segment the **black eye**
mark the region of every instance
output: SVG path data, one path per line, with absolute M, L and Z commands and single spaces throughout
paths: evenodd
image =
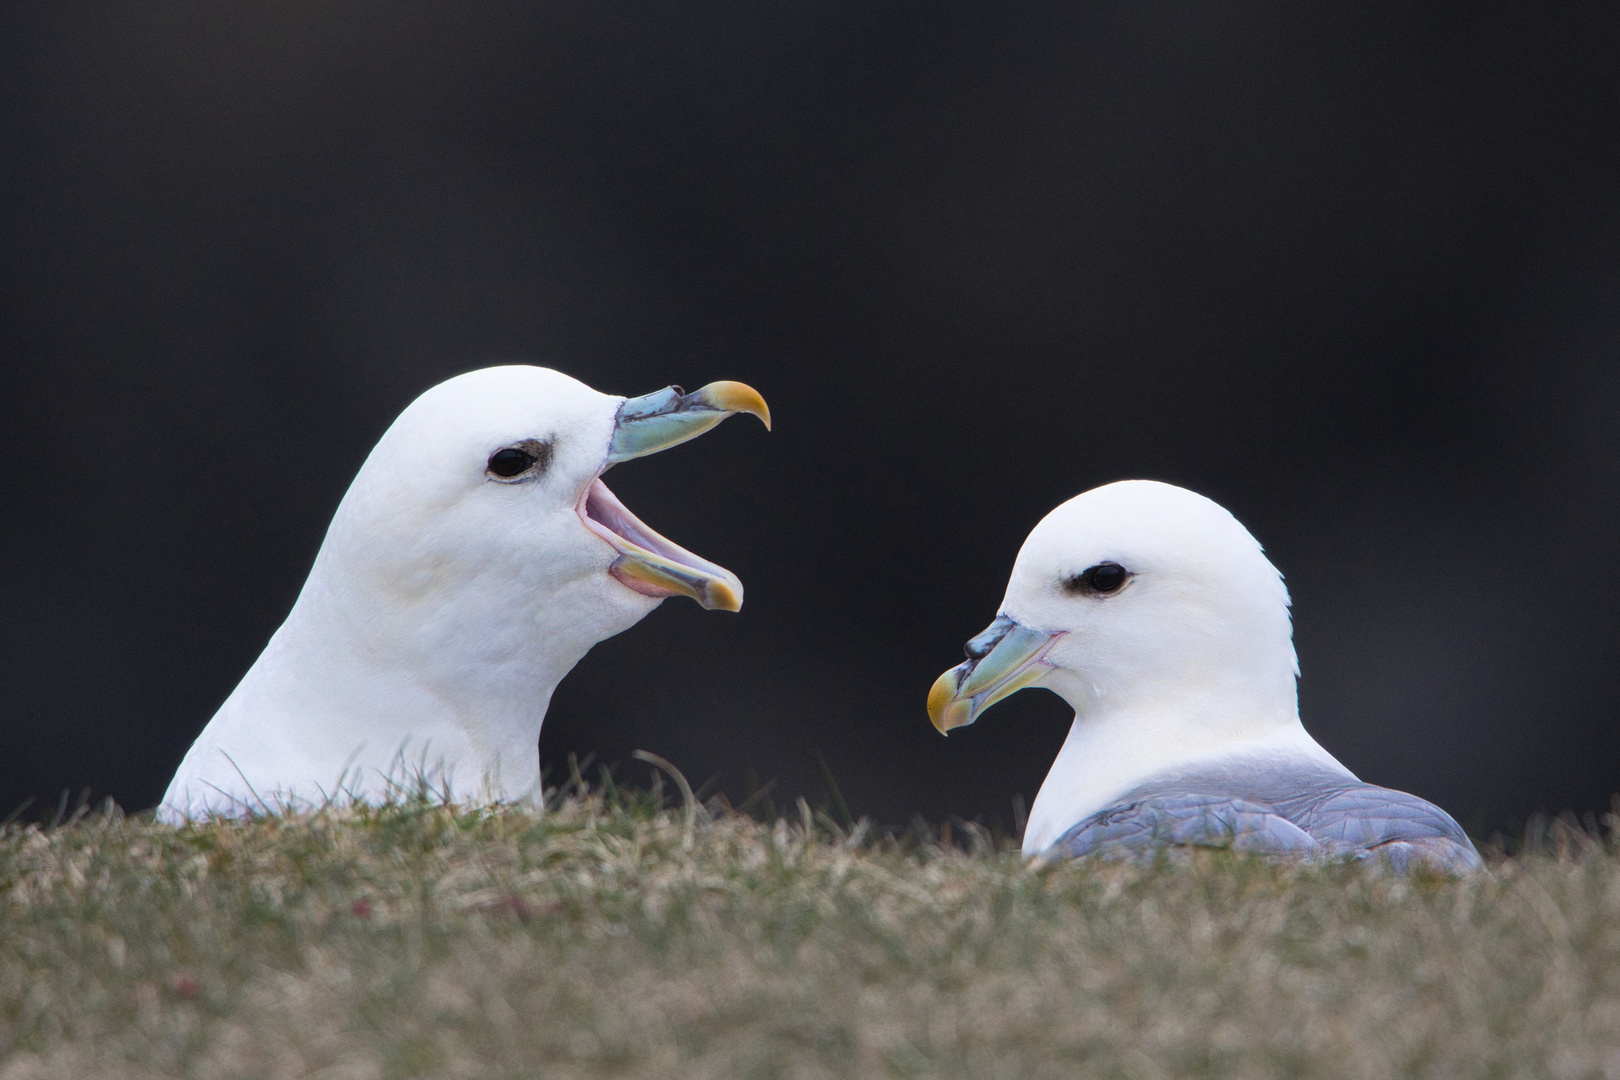
M 1129 579 L 1131 575 L 1124 567 L 1112 562 L 1105 562 L 1093 566 L 1064 584 L 1069 591 L 1095 595 L 1113 593 L 1122 587 Z
M 488 459 L 488 471 L 498 477 L 507 478 L 515 477 L 533 467 L 539 458 L 528 450 L 512 447 L 508 447 L 497 451 Z

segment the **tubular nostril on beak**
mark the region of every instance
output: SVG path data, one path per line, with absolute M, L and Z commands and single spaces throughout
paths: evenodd
M 998 615 L 989 627 L 966 643 L 964 649 L 967 659 L 975 663 L 979 662 L 995 648 L 1006 636 L 1015 624 L 1011 619 L 1004 615 Z

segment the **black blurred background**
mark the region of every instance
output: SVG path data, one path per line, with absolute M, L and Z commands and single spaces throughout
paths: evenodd
M 822 754 L 857 815 L 1010 818 L 1014 795 L 1031 800 L 1067 728 L 1068 710 L 1048 693 L 1022 693 L 947 741 L 925 719 L 926 688 L 994 614 L 1014 555 L 1030 527 L 1060 500 L 1115 478 L 1163 478 L 1215 497 L 1258 535 L 1293 589 L 1306 726 L 1365 779 L 1431 796 L 1477 831 L 1512 826 L 1533 810 L 1604 810 L 1620 779 L 1620 10 L 1609 4 L 757 2 L 72 2 L 0 5 L 0 250 L 3 254 L 0 805 L 86 786 L 133 809 L 154 804 L 184 751 L 290 607 L 337 501 L 374 440 L 414 395 L 458 371 L 513 360 L 552 365 L 612 394 L 741 378 L 767 395 L 777 432 L 736 420 L 690 446 L 614 471 L 613 487 L 649 524 L 743 577 L 749 605 L 736 617 L 675 600 L 589 656 L 559 690 L 544 729 L 543 758 L 654 750 L 741 800 L 759 779 L 819 798 Z

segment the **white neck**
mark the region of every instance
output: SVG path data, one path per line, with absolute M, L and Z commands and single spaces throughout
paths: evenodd
M 1046 849 L 1074 825 L 1157 774 L 1193 763 L 1251 752 L 1292 752 L 1349 773 L 1305 731 L 1298 716 L 1291 678 L 1285 696 L 1274 683 L 1269 691 L 1244 693 L 1232 685 L 1191 688 L 1179 694 L 1159 696 L 1150 701 L 1110 703 L 1091 686 L 1072 685 L 1055 671 L 1051 687 L 1078 709 L 1074 723 L 1032 807 L 1023 842 L 1023 852 L 1031 856 Z
M 538 739 L 551 695 L 560 681 L 596 642 L 629 627 L 649 608 L 603 603 L 594 590 L 623 588 L 603 575 L 550 582 L 522 563 L 492 564 L 448 593 L 427 579 L 414 595 L 407 581 L 378 582 L 367 569 L 347 567 L 323 551 L 291 614 L 190 751 L 163 802 L 176 811 L 194 814 L 236 803 L 319 801 L 339 783 L 359 797 L 375 800 L 390 791 L 390 779 L 410 785 L 420 772 L 462 800 L 514 800 L 539 794 Z

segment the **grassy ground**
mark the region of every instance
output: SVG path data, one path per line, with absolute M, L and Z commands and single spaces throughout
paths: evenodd
M 1155 866 L 1030 864 L 969 830 L 970 851 L 912 839 L 847 837 L 808 814 L 766 825 L 740 815 L 656 811 L 647 799 L 560 798 L 547 814 L 453 811 L 421 805 L 179 829 L 99 815 L 53 830 L 8 826 L 0 836 L 0 1077 L 912 1077 L 1620 1077 L 1620 850 L 1568 829 L 1543 853 L 1493 861 L 1493 873 L 1468 880 L 1400 879 L 1360 867 L 1286 867 L 1222 856 Z

